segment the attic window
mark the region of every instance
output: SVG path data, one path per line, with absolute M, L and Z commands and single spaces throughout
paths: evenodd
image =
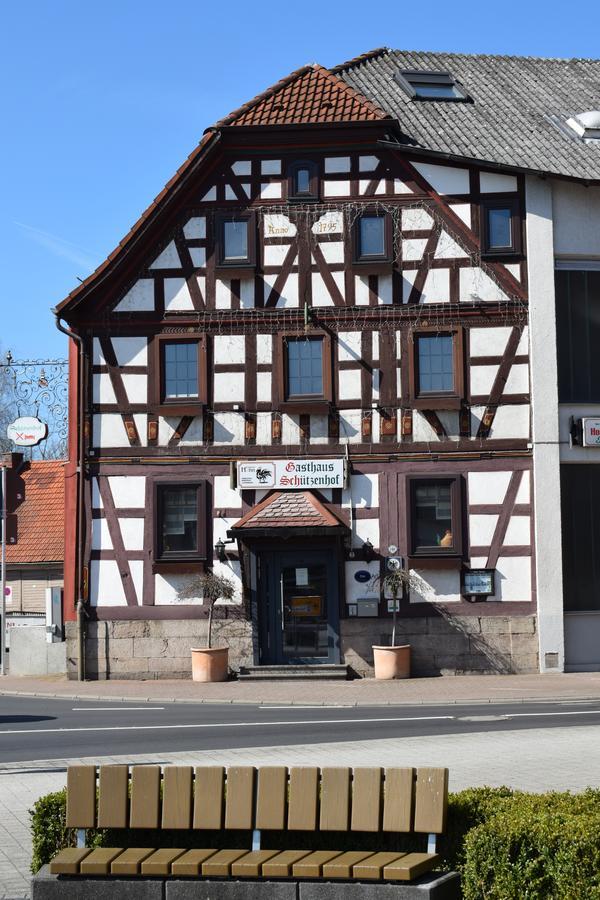
M 423 100 L 463 102 L 471 99 L 461 84 L 449 72 L 438 72 L 413 70 L 396 72 L 394 78 L 403 90 L 414 100 Z
M 578 134 L 581 139 L 585 141 L 600 141 L 600 110 L 594 110 L 581 113 L 567 120 L 567 125 Z

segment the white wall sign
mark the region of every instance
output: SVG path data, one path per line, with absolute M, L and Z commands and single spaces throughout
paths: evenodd
M 36 417 L 20 417 L 7 426 L 7 436 L 12 442 L 18 446 L 34 446 L 40 443 L 47 436 L 48 430 L 48 426 Z
M 596 418 L 582 418 L 583 442 L 583 446 L 600 446 L 600 419 Z
M 345 463 L 343 459 L 321 459 L 317 460 L 301 459 L 284 459 L 273 461 L 241 462 L 237 463 L 237 483 L 239 489 L 266 488 L 277 488 L 291 490 L 298 490 L 314 488 L 323 489 L 342 488 L 346 486 L 345 471 Z

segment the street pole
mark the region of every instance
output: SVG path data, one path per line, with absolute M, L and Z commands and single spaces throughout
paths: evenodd
M 2 465 L 0 470 L 1 472 L 1 524 L 2 528 L 1 547 L 0 580 L 1 601 L 0 602 L 1 617 L 0 640 L 0 677 L 6 674 L 5 668 L 6 638 L 7 631 L 6 626 L 6 535 L 7 517 L 6 510 L 7 506 L 6 499 L 6 466 Z

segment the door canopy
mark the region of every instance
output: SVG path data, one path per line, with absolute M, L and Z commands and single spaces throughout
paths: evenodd
M 263 534 L 289 529 L 300 529 L 305 533 L 313 534 L 342 533 L 348 530 L 346 525 L 336 516 L 310 491 L 275 491 L 255 506 L 231 527 L 230 533 L 238 537 L 259 536 Z

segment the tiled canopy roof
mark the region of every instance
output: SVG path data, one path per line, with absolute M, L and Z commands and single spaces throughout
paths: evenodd
M 553 59 L 525 57 L 402 51 L 383 48 L 331 69 L 350 85 L 384 109 L 399 122 L 406 144 L 427 150 L 581 179 L 600 179 L 600 142 L 587 144 L 566 125 L 567 118 L 588 110 L 600 109 L 600 59 Z M 403 70 L 448 72 L 463 85 L 473 102 L 413 101 L 393 78 L 395 73 Z
M 233 525 L 233 529 L 308 527 L 335 527 L 343 524 L 309 491 L 295 492 L 275 492 L 254 507 L 241 519 Z
M 34 461 L 26 465 L 20 476 L 24 486 L 24 499 L 17 509 L 17 544 L 7 544 L 7 564 L 58 562 L 64 561 L 64 461 Z
M 235 126 L 268 126 L 298 124 L 325 124 L 330 123 L 376 121 L 390 117 L 380 107 L 357 92 L 340 78 L 319 65 L 313 64 L 295 71 L 218 122 L 214 127 Z

